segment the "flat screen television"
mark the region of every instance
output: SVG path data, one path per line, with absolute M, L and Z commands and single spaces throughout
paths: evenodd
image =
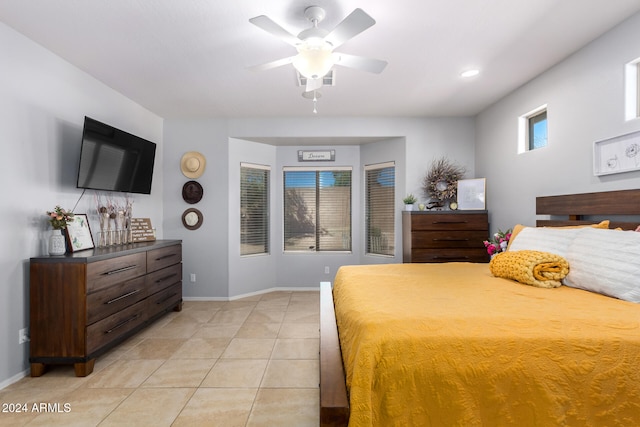
M 78 188 L 120 192 L 150 194 L 155 157 L 156 144 L 91 118 L 85 116 L 81 146 L 77 185 Z

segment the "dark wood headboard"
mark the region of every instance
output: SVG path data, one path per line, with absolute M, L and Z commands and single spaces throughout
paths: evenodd
M 536 197 L 536 214 L 566 217 L 565 219 L 537 220 L 536 226 L 549 226 L 589 224 L 595 222 L 584 218 L 590 216 L 603 216 L 610 220 L 610 228 L 635 229 L 640 223 L 640 216 L 637 222 L 631 222 L 627 219 L 617 220 L 617 216 L 629 216 L 640 215 L 640 188 L 631 190 L 625 190 L 552 196 Z

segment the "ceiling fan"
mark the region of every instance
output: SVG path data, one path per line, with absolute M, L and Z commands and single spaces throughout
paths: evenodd
M 296 37 L 264 14 L 248 20 L 253 24 L 296 48 L 299 54 L 248 68 L 255 71 L 261 71 L 292 64 L 300 74 L 306 78 L 305 92 L 315 91 L 323 86 L 323 78 L 331 69 L 334 65 L 338 65 L 374 73 L 381 73 L 387 65 L 386 61 L 378 60 L 333 51 L 349 40 L 375 24 L 375 20 L 361 9 L 356 9 L 332 30 L 328 31 L 318 27 L 318 23 L 322 21 L 326 15 L 324 9 L 318 6 L 310 6 L 305 9 L 304 14 L 307 19 L 311 21 L 313 27 L 303 30 Z

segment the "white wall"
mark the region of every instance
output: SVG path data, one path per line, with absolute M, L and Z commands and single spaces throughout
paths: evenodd
M 228 188 L 229 208 L 229 230 L 228 249 L 229 265 L 228 296 L 235 296 L 251 294 L 275 287 L 277 280 L 277 264 L 276 260 L 278 235 L 275 227 L 271 224 L 270 231 L 270 253 L 266 254 L 246 256 L 240 256 L 240 231 L 241 227 L 240 214 L 240 164 L 244 162 L 267 166 L 271 168 L 270 174 L 269 199 L 269 217 L 273 220 L 280 210 L 277 208 L 276 195 L 279 189 L 278 178 L 276 147 L 269 145 L 230 138 L 229 143 L 229 184 Z
M 228 287 L 229 279 L 228 269 L 229 257 L 228 243 L 229 231 L 229 139 L 226 120 L 218 119 L 210 120 L 167 120 L 164 125 L 165 161 L 163 170 L 165 183 L 164 202 L 164 229 L 166 238 L 181 239 L 183 243 L 183 296 L 189 298 L 227 297 L 229 293 Z M 197 151 L 203 154 L 206 160 L 206 167 L 202 176 L 196 179 L 203 188 L 203 199 L 196 204 L 187 204 L 182 197 L 183 184 L 191 180 L 183 175 L 180 168 L 180 162 L 183 155 L 190 151 Z M 204 218 L 201 227 L 195 230 L 187 230 L 182 223 L 182 213 L 189 208 L 198 209 Z M 196 283 L 190 282 L 190 273 L 196 274 Z
M 396 244 L 398 254 L 394 260 L 401 261 L 400 218 L 401 200 L 408 191 L 422 197 L 422 180 L 433 160 L 445 155 L 467 168 L 469 178 L 474 176 L 474 120 L 470 118 L 339 118 L 315 117 L 311 118 L 166 120 L 164 126 L 165 159 L 164 230 L 166 237 L 183 239 L 183 266 L 184 296 L 191 299 L 232 298 L 276 287 L 317 287 L 320 281 L 332 281 L 338 267 L 345 264 L 390 262 L 386 259 L 364 256 L 364 243 L 362 166 L 366 163 L 396 160 L 398 220 Z M 296 152 L 300 148 L 311 149 L 328 147 L 337 149 L 337 161 L 331 164 L 354 166 L 353 254 L 282 254 L 282 166 L 298 165 Z M 272 165 L 271 255 L 240 258 L 238 245 L 239 233 L 239 165 L 241 161 Z M 187 180 L 179 170 L 180 159 L 185 151 L 200 151 L 207 159 L 207 169 L 199 181 L 204 189 L 204 197 L 197 205 L 188 205 L 181 198 L 181 187 Z M 335 141 L 336 145 L 314 146 L 267 146 L 250 141 L 260 138 L 322 138 L 326 141 Z M 203 227 L 194 231 L 186 230 L 181 223 L 182 212 L 189 207 L 197 207 L 204 215 Z M 341 143 L 347 137 L 374 137 L 383 140 L 366 146 L 346 146 Z M 196 273 L 197 283 L 189 283 L 189 273 Z M 324 266 L 329 266 L 329 274 L 324 273 Z
M 359 146 L 342 145 L 321 147 L 313 146 L 303 148 L 308 150 L 331 149 L 336 151 L 336 162 L 306 162 L 302 163 L 298 162 L 297 152 L 300 147 L 278 147 L 278 160 L 275 183 L 278 190 L 275 200 L 278 210 L 275 219 L 272 223 L 276 230 L 277 238 L 273 245 L 277 270 L 277 280 L 278 286 L 318 288 L 320 281 L 332 281 L 339 266 L 349 264 L 358 264 L 359 254 L 362 250 L 361 241 L 359 232 L 360 216 L 362 209 L 359 196 L 363 187 L 359 172 L 360 158 L 360 151 Z M 283 211 L 280 207 L 284 205 L 282 169 L 287 166 L 322 167 L 328 166 L 343 167 L 352 167 L 352 197 L 351 201 L 352 233 L 352 253 L 324 253 L 320 252 L 308 253 L 284 253 L 283 236 Z M 329 273 L 325 273 L 325 267 L 329 267 Z
M 158 143 L 152 195 L 133 195 L 135 216 L 151 217 L 161 237 L 163 217 L 162 208 L 163 180 L 162 119 L 148 111 L 4 25 L 0 23 L 0 137 L 0 180 L 3 184 L 0 209 L 3 213 L 4 224 L 0 249 L 0 343 L 0 388 L 21 377 L 28 368 L 28 344 L 18 345 L 18 330 L 29 326 L 29 258 L 46 254 L 49 225 L 45 213 L 58 205 L 72 210 L 82 193 L 76 186 L 77 169 L 84 116 L 89 116 Z M 95 214 L 94 193 L 88 190 L 74 212 Z M 98 227 L 95 222 L 91 224 L 94 235 Z
M 361 206 L 366 206 L 365 195 L 364 166 L 369 165 L 393 161 L 396 169 L 395 182 L 395 256 L 391 257 L 365 254 L 366 244 L 366 222 L 364 208 L 359 212 L 360 222 L 360 245 L 364 249 L 360 251 L 360 264 L 379 264 L 396 262 L 401 263 L 403 258 L 402 247 L 402 216 L 401 212 L 404 208 L 402 200 L 406 194 L 400 190 L 406 188 L 406 174 L 402 172 L 407 170 L 406 163 L 406 142 L 404 138 L 395 138 L 367 144 L 361 147 L 361 161 L 360 174 L 363 184 L 362 186 L 363 190 L 360 199 Z
M 640 188 L 640 172 L 632 172 L 599 177 L 593 176 L 592 159 L 593 142 L 640 130 L 640 119 L 625 122 L 624 107 L 624 65 L 640 56 L 640 13 L 625 22 L 478 115 L 476 122 L 476 167 L 479 176 L 487 177 L 487 198 L 492 231 L 507 229 L 518 223 L 535 225 L 535 197 L 539 196 L 636 188 Z M 517 118 L 543 104 L 548 104 L 548 147 L 517 155 Z

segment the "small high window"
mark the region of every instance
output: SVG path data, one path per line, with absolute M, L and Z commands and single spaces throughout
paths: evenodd
M 625 120 L 632 120 L 640 118 L 640 58 L 638 58 L 626 64 L 625 69 Z
M 547 107 L 544 105 L 524 115 L 519 117 L 519 129 L 518 152 L 520 153 L 546 147 L 548 142 L 547 121 Z
M 528 145 L 529 151 L 547 146 L 547 112 L 546 109 L 528 118 Z

